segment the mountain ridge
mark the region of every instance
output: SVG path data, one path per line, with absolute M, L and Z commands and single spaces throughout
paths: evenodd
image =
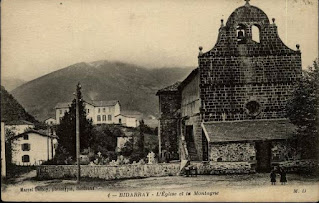
M 55 115 L 54 108 L 58 102 L 70 102 L 74 98 L 73 94 L 76 85 L 79 81 L 82 86 L 82 90 L 83 98 L 89 100 L 119 100 L 123 110 L 133 110 L 141 112 L 146 116 L 152 115 L 157 117 L 158 113 L 158 99 L 155 94 L 160 89 L 166 86 L 170 85 L 178 80 L 182 80 L 191 72 L 192 68 L 167 67 L 150 69 L 145 67 L 118 61 L 113 61 L 101 60 L 92 62 L 82 62 L 71 65 L 59 70 L 50 73 L 35 79 L 24 84 L 11 91 L 12 95 L 22 104 L 28 112 L 35 116 L 38 120 L 42 120 L 48 117 Z

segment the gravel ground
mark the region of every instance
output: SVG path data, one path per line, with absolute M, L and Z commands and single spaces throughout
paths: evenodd
M 2 200 L 54 200 L 61 201 L 61 197 L 65 200 L 79 201 L 90 200 L 119 201 L 150 201 L 154 200 L 159 201 L 237 201 L 278 201 L 315 201 L 319 200 L 319 178 L 312 176 L 302 176 L 295 174 L 287 174 L 288 181 L 288 185 L 281 185 L 277 181 L 277 185 L 273 186 L 270 183 L 269 174 L 231 175 L 203 175 L 195 177 L 169 176 L 171 177 L 155 177 L 139 179 L 116 180 L 112 181 L 94 180 L 81 180 L 81 184 L 76 184 L 75 180 L 60 180 L 38 181 L 34 180 L 35 174 L 35 170 L 12 181 L 8 184 L 2 186 Z M 145 197 L 142 195 L 147 195 L 147 191 L 149 196 Z M 185 195 L 188 191 L 190 195 Z

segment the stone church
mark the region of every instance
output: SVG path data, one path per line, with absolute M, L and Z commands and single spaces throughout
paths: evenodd
M 298 154 L 294 149 L 295 142 L 292 138 L 296 129 L 285 116 L 285 105 L 296 83 L 301 77 L 301 53 L 297 44 L 297 50 L 293 50 L 285 45 L 278 35 L 277 27 L 274 17 L 270 23 L 268 16 L 260 9 L 252 5 L 246 0 L 246 4 L 238 8 L 230 15 L 226 23 L 222 19 L 218 34 L 218 38 L 214 47 L 206 53 L 201 52 L 203 47 L 199 47 L 198 68 L 194 69 L 184 81 L 176 83 L 157 92 L 160 102 L 159 143 L 159 150 L 162 160 L 176 160 L 207 161 L 212 165 L 218 162 L 239 162 L 249 163 L 256 171 L 267 172 L 275 165 L 279 163 L 298 159 Z

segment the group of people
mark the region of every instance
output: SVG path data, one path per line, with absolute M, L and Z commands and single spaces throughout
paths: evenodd
M 280 179 L 281 185 L 285 185 L 287 182 L 286 172 L 285 169 L 278 167 L 277 170 L 273 169 L 270 174 L 271 183 L 272 185 L 276 185 L 276 178 L 278 172 L 280 175 Z

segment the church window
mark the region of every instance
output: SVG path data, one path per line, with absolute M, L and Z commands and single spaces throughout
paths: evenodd
M 245 105 L 247 114 L 251 115 L 252 116 L 257 116 L 260 112 L 260 104 L 256 101 L 251 101 L 249 102 Z
M 255 25 L 254 24 L 251 28 L 252 34 L 252 40 L 258 43 L 260 43 L 260 31 L 259 27 L 258 27 Z

